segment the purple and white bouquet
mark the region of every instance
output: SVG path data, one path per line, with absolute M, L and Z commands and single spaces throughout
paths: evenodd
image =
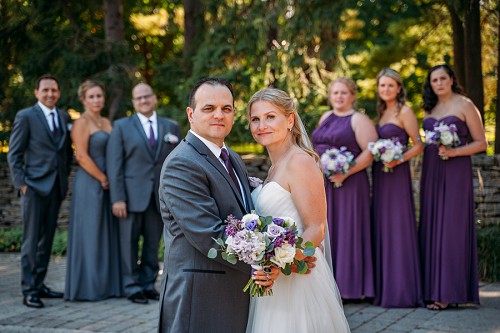
M 220 247 L 221 257 L 230 263 L 235 264 L 239 260 L 251 265 L 255 269 L 269 270 L 272 266 L 279 267 L 286 276 L 292 273 L 292 264 L 296 264 L 297 272 L 303 274 L 308 270 L 305 262 L 295 259 L 296 249 L 302 249 L 306 257 L 314 254 L 315 250 L 312 242 L 306 242 L 304 247 L 302 243 L 302 238 L 298 236 L 295 221 L 289 217 L 283 217 L 259 216 L 253 213 L 244 215 L 241 220 L 231 215 L 226 219 L 225 238 L 213 239 Z M 266 287 L 256 284 L 254 280 L 250 278 L 243 291 L 248 291 L 252 297 L 259 296 L 272 295 L 272 290 L 266 292 Z M 208 258 L 217 258 L 218 249 L 212 248 L 208 254 Z
M 345 174 L 350 170 L 348 169 L 356 164 L 354 158 L 353 154 L 347 150 L 346 146 L 341 146 L 340 149 L 335 148 L 335 147 L 327 150 L 321 155 L 320 160 L 323 171 L 327 177 L 331 176 L 335 174 Z M 341 184 L 334 183 L 334 187 L 339 188 Z
M 443 122 L 436 122 L 433 127 L 432 131 L 425 130 L 425 134 L 426 144 L 433 144 L 439 146 L 443 145 L 447 149 L 460 145 L 460 138 L 458 137 L 456 125 L 452 124 L 449 125 Z M 440 156 L 444 161 L 449 158 L 446 156 Z
M 372 154 L 374 156 L 374 160 L 378 162 L 380 161 L 384 163 L 383 170 L 385 172 L 392 172 L 393 170 L 385 164 L 397 160 L 403 161 L 404 146 L 400 143 L 397 137 L 390 139 L 379 139 L 375 142 L 370 142 L 368 145 L 368 149 Z

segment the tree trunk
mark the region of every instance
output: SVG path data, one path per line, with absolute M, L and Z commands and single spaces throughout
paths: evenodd
M 448 4 L 448 8 L 450 13 L 452 29 L 453 31 L 453 47 L 454 69 L 455 74 L 458 82 L 464 89 L 467 85 L 465 74 L 465 42 L 463 22 L 458 15 L 453 5 Z
M 190 76 L 192 72 L 192 60 L 193 52 L 200 43 L 200 36 L 203 36 L 204 26 L 204 12 L 205 10 L 201 0 L 183 0 L 184 12 L 184 47 L 183 51 L 186 77 Z
M 111 81 L 111 87 L 109 87 L 110 92 L 108 100 L 109 100 L 109 118 L 114 119 L 120 110 L 120 106 L 124 96 L 124 92 L 123 81 L 120 77 L 120 65 L 123 61 L 122 54 L 119 50 L 125 42 L 124 39 L 124 30 L 123 7 L 122 0 L 103 0 L 104 11 L 105 15 L 104 21 L 105 29 L 105 37 L 111 60 L 111 64 L 108 71 Z
M 498 10 L 498 28 L 497 49 L 497 92 L 496 105 L 495 120 L 496 118 L 495 125 L 495 137 L 494 150 L 495 154 L 500 154 L 500 6 L 497 6 Z
M 484 95 L 483 86 L 482 63 L 480 24 L 480 15 L 479 0 L 468 0 L 465 13 L 465 42 L 466 64 L 465 68 L 466 86 L 466 91 L 468 96 L 474 103 L 480 111 L 483 122 L 484 124 Z

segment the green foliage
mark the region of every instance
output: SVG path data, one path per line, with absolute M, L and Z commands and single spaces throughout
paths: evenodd
M 21 228 L 0 228 L 0 252 L 19 252 L 21 249 L 22 241 L 22 237 L 23 233 Z
M 500 225 L 496 225 L 494 226 L 477 228 L 477 237 L 478 255 L 479 263 L 478 261 L 480 279 L 487 281 L 500 281 Z

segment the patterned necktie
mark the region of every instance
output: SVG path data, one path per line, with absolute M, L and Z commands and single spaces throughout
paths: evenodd
M 149 143 L 151 147 L 152 150 L 154 151 L 156 147 L 155 134 L 154 136 L 153 124 L 151 120 L 148 120 L 150 126 L 149 129 Z
M 55 118 L 55 112 L 51 112 L 50 115 L 52 119 L 51 118 L 52 122 L 52 134 L 54 138 L 56 138 L 58 134 L 58 129 L 56 125 Z
M 231 163 L 229 157 L 228 151 L 224 148 L 222 148 L 221 151 L 220 157 L 223 161 L 230 176 L 237 188 L 240 189 L 240 187 L 235 173 Z

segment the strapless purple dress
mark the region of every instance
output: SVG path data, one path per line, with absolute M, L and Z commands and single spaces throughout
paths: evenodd
M 375 288 L 376 293 L 374 304 L 389 308 L 405 308 L 423 306 L 420 265 L 418 247 L 417 227 L 411 178 L 411 172 L 409 163 L 405 162 L 393 168 L 392 172 L 387 173 L 383 171 L 383 163 L 375 162 L 372 167 L 373 173 L 373 216 Z M 404 129 L 391 123 L 376 127 L 380 138 L 387 139 L 398 138 L 401 144 L 407 147 L 409 137 Z
M 328 225 L 331 244 L 334 276 L 343 299 L 360 299 L 364 297 L 374 297 L 373 262 L 371 239 L 370 212 L 370 191 L 367 171 L 363 170 L 348 177 L 344 182 L 342 187 L 334 189 L 331 182 L 325 178 L 325 184 L 328 208 Z M 361 149 L 358 145 L 351 124 L 352 115 L 340 117 L 332 113 L 327 119 L 314 130 L 311 137 L 317 153 L 320 155 L 330 148 L 344 146 L 356 157 L 361 153 Z
M 437 301 L 449 303 L 472 303 L 479 304 L 477 255 L 474 210 L 473 176 L 470 156 L 455 157 L 443 161 L 438 154 L 438 147 L 434 145 L 429 145 L 425 148 L 422 168 L 421 193 L 420 228 L 419 232 L 423 277 L 423 297 L 426 302 Z M 462 146 L 467 143 L 469 132 L 465 122 L 454 116 L 448 116 L 439 120 L 451 125 L 455 123 Z M 425 118 L 422 126 L 426 130 L 431 130 L 437 120 L 433 118 Z

